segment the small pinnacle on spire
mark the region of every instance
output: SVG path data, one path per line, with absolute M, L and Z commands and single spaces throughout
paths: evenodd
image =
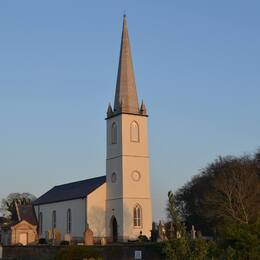
M 147 110 L 145 105 L 143 101 L 144 100 L 142 100 L 140 108 L 140 113 L 143 115 L 147 115 Z
M 111 104 L 112 103 L 109 103 L 107 111 L 107 117 L 109 117 L 113 115 L 113 110 Z

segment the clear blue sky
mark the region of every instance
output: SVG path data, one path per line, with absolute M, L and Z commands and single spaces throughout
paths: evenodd
M 151 163 L 151 182 L 155 219 L 163 217 L 167 191 L 171 189 L 175 190 L 180 187 L 208 163 L 220 155 L 253 153 L 260 144 L 260 1 L 219 0 L 161 1 L 82 1 L 50 1 L 0 1 L 0 199 L 12 192 L 28 191 L 38 196 L 55 185 L 105 174 L 105 116 L 108 102 L 113 101 L 116 80 L 123 12 L 126 10 L 139 98 L 145 100 L 149 114 L 149 132 Z

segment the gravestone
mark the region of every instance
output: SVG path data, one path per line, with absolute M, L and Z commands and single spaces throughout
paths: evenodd
M 61 233 L 57 230 L 55 230 L 54 233 L 55 241 L 61 241 Z
M 159 241 L 163 241 L 166 240 L 166 235 L 165 228 L 161 221 L 159 221 L 158 230 L 158 237 Z
M 103 246 L 107 244 L 106 239 L 107 238 L 103 237 L 101 239 L 101 245 Z
M 89 228 L 87 226 L 87 228 L 84 234 L 84 241 L 85 245 L 92 245 L 94 244 L 93 235 L 93 231 Z
M 65 234 L 64 237 L 64 241 L 71 242 L 71 235 L 69 234 Z
M 158 230 L 156 226 L 156 223 L 154 222 L 152 223 L 151 238 L 152 243 L 153 242 L 157 242 L 158 236 Z
M 192 226 L 191 233 L 192 239 L 195 239 L 196 237 L 196 231 L 193 224 Z
M 171 221 L 170 226 L 170 234 L 169 238 L 171 239 L 176 238 L 175 231 L 175 229 L 173 224 Z
M 52 229 L 48 229 L 50 230 L 46 231 L 46 235 L 48 241 L 49 240 L 53 239 L 53 230 Z

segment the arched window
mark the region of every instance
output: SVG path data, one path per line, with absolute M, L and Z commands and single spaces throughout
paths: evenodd
M 137 122 L 135 121 L 134 120 L 131 124 L 130 129 L 130 137 L 132 142 L 139 142 L 139 126 Z
M 116 144 L 117 142 L 117 126 L 115 122 L 113 122 L 111 128 L 111 142 L 112 144 Z
M 142 225 L 142 210 L 140 205 L 138 204 L 136 204 L 133 211 L 133 221 L 134 227 L 141 227 Z
M 111 179 L 112 183 L 115 183 L 117 179 L 117 176 L 115 172 L 114 171 L 111 175 Z
M 68 209 L 67 212 L 67 233 L 70 234 L 71 233 L 72 223 L 72 218 L 71 209 Z
M 52 213 L 52 228 L 55 229 L 56 227 L 56 213 L 55 209 Z
M 43 216 L 41 211 L 39 214 L 38 220 L 39 226 L 39 234 L 42 234 L 43 228 Z

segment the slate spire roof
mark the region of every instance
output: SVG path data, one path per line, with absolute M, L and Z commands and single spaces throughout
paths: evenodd
M 115 96 L 114 105 L 114 113 L 123 112 L 128 113 L 139 114 L 139 109 L 137 93 L 133 66 L 132 61 L 131 52 L 126 19 L 126 15 L 124 15 L 123 22 L 123 26 L 121 40 L 121 45 L 118 70 Z

